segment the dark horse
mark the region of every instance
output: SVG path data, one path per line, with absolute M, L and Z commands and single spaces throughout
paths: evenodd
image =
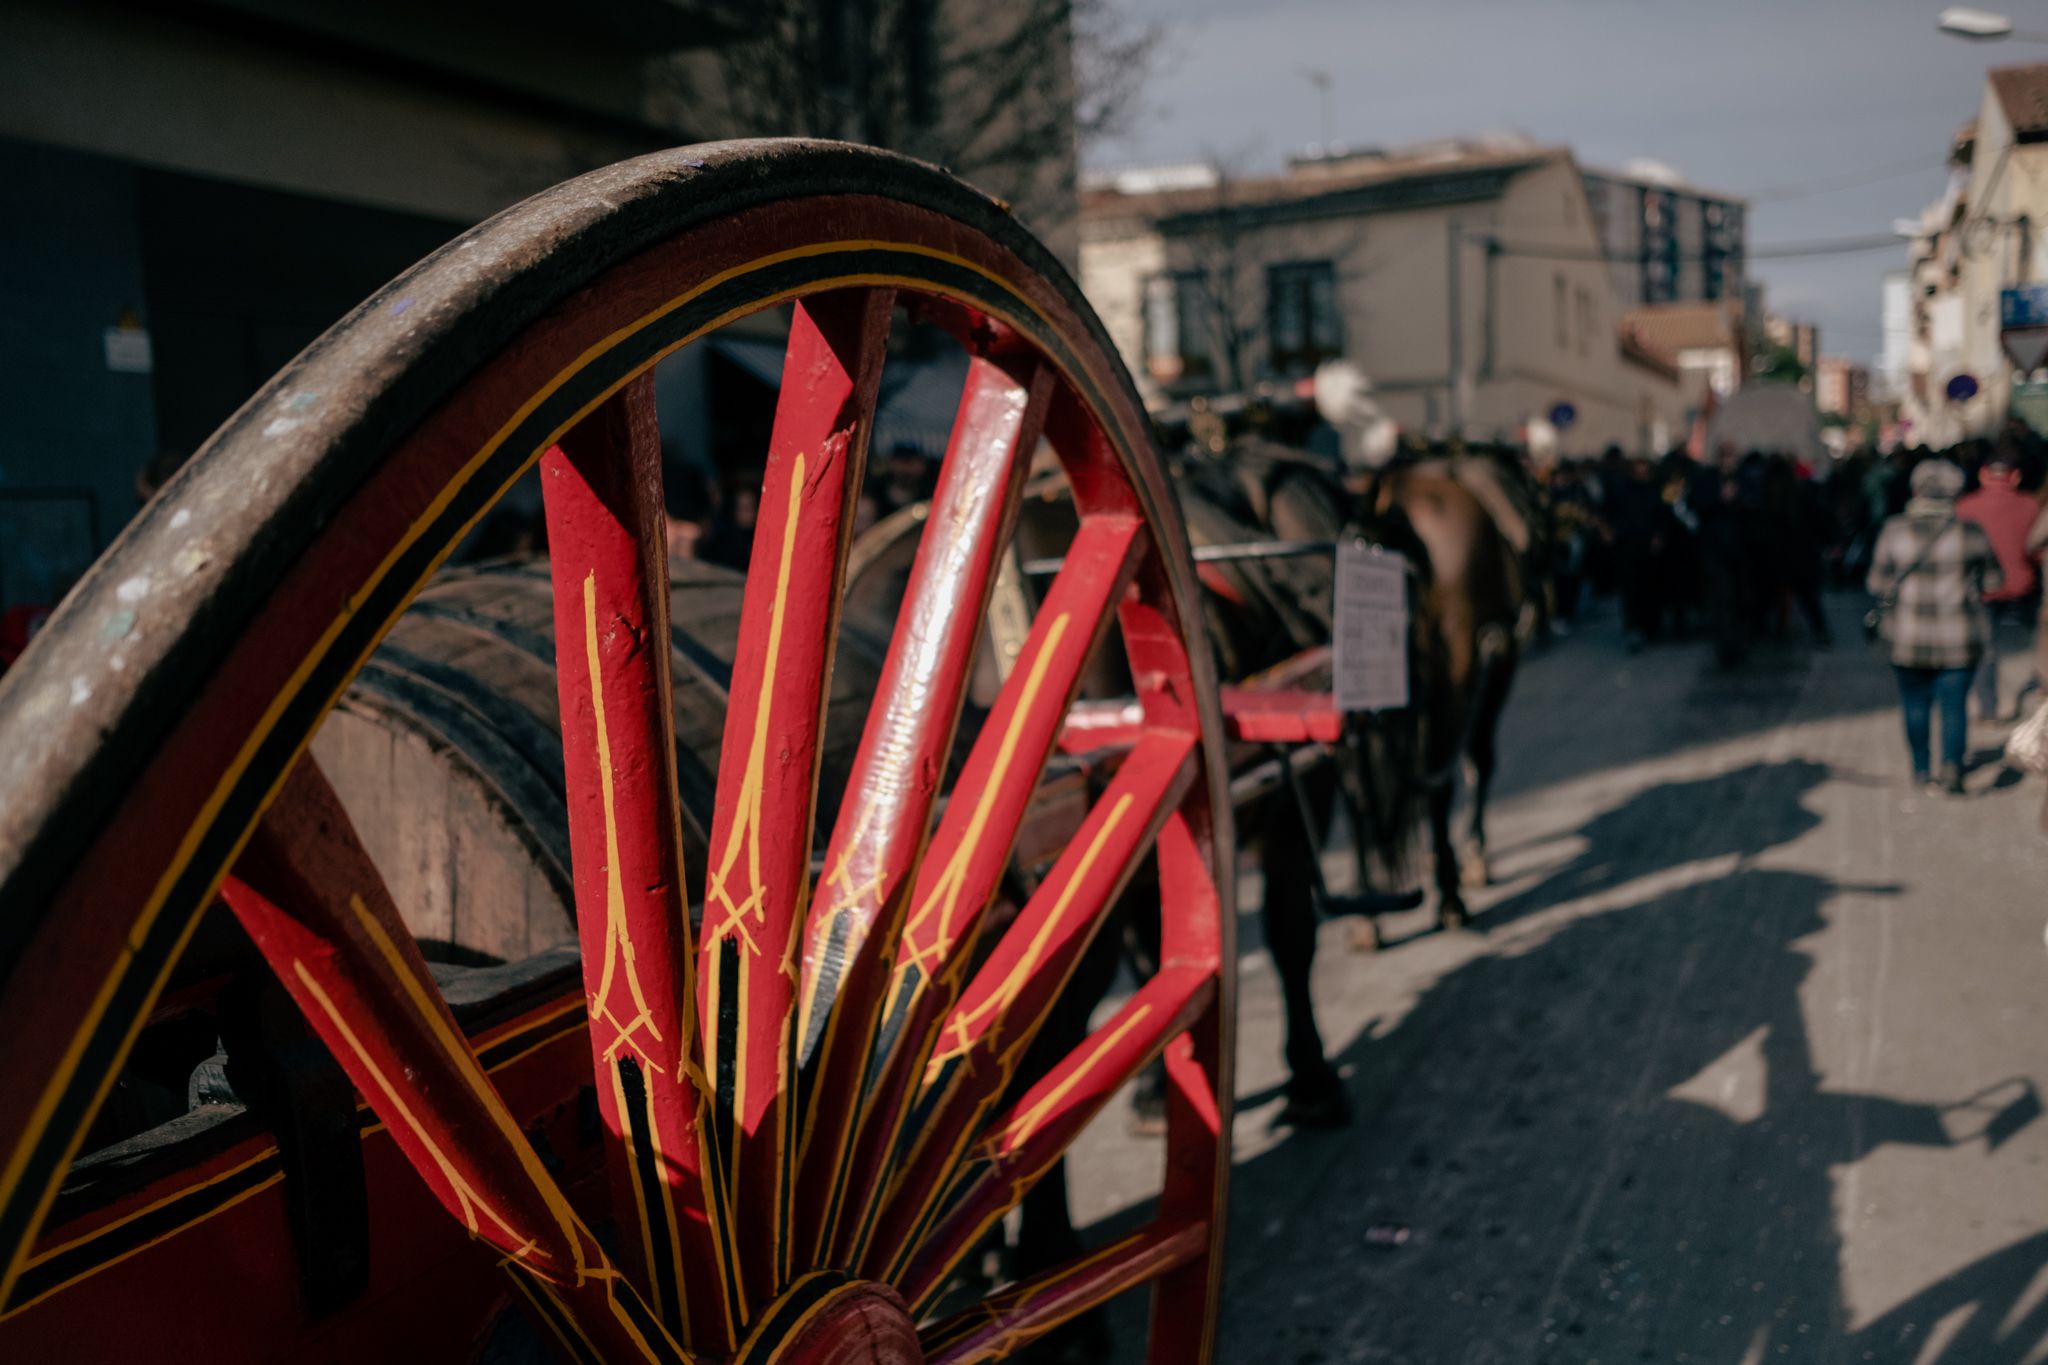
M 1519 627 L 1533 603 L 1531 560 L 1541 549 L 1517 550 L 1512 518 L 1528 528 L 1528 491 L 1519 468 L 1495 456 L 1456 456 L 1391 467 L 1368 480 L 1360 511 L 1368 534 L 1404 535 L 1424 551 L 1411 623 L 1412 705 L 1400 721 L 1411 733 L 1412 755 L 1384 742 L 1369 745 L 1369 769 L 1383 780 L 1420 791 L 1427 805 L 1441 928 L 1456 928 L 1467 920 L 1461 885 L 1484 885 L 1490 880 L 1484 815 L 1497 759 L 1496 732 L 1519 658 Z M 1461 767 L 1469 783 L 1465 849 L 1461 859 L 1450 821 Z M 1397 858 L 1406 830 L 1384 826 L 1374 832 L 1384 855 Z
M 1496 731 L 1518 660 L 1517 630 L 1532 584 L 1529 494 L 1520 466 L 1498 456 L 1464 455 L 1399 463 L 1347 489 L 1321 462 L 1268 442 L 1244 438 L 1222 459 L 1185 458 L 1175 472 L 1191 537 L 1196 545 L 1259 538 L 1320 545 L 1352 532 L 1405 555 L 1412 570 L 1409 652 L 1411 706 L 1400 711 L 1355 719 L 1334 760 L 1306 774 L 1294 801 L 1285 789 L 1238 813 L 1240 843 L 1257 846 L 1264 880 L 1263 927 L 1284 995 L 1289 1082 L 1279 1122 L 1303 1126 L 1341 1125 L 1349 1115 L 1343 1088 L 1326 1059 L 1309 992 L 1319 906 L 1335 908 L 1320 886 L 1321 834 L 1340 802 L 1350 818 L 1362 897 L 1348 903 L 1366 911 L 1358 937 L 1365 946 L 1379 943 L 1371 910 L 1393 899 L 1384 893 L 1406 881 L 1419 830 L 1427 816 L 1439 928 L 1460 928 L 1468 918 L 1462 889 L 1488 880 L 1484 811 L 1497 757 Z M 1224 678 L 1246 678 L 1331 638 L 1332 559 L 1319 555 L 1202 566 L 1210 631 Z M 1468 780 L 1463 856 L 1451 824 L 1461 770 Z

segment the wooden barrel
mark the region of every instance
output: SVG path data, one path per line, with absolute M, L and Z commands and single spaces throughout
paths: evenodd
M 509 960 L 575 940 L 549 573 L 546 559 L 519 559 L 446 571 L 425 588 L 374 654 L 317 735 L 313 748 L 429 958 L 475 964 Z M 693 560 L 671 563 L 671 641 L 676 745 L 686 867 L 694 900 L 701 888 L 742 593 L 742 574 Z M 827 832 L 881 667 L 886 642 L 853 624 L 842 630 L 829 702 L 818 828 Z

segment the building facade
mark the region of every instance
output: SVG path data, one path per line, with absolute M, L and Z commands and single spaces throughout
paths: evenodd
M 1365 370 L 1381 408 L 1409 433 L 1516 442 L 1532 419 L 1564 412 L 1560 447 L 1565 454 L 1593 453 L 1612 443 L 1634 451 L 1660 447 L 1680 432 L 1684 413 L 1669 359 L 1626 345 L 1580 174 L 1568 151 L 1525 145 L 1441 144 L 1424 148 L 1295 164 L 1279 176 L 1134 192 L 1130 185 L 1099 188 L 1082 197 L 1081 282 L 1151 403 L 1303 380 L 1323 361 L 1344 358 Z
M 2048 63 L 1997 69 L 1987 74 L 1976 118 L 1956 133 L 1950 152 L 1951 181 L 1943 196 L 1924 210 L 1913 229 L 1907 284 L 1910 319 L 1899 401 L 1903 440 L 1937 446 L 1995 433 L 2007 417 L 2016 375 L 2002 345 L 2000 300 L 2004 290 L 2048 281 L 2048 68 Z
M 1912 277 L 1905 271 L 1886 273 L 1881 284 L 1880 305 L 1882 345 L 1873 381 L 1874 395 L 1879 401 L 1897 403 L 1908 387 L 1913 329 Z
M 1821 414 L 1833 417 L 1850 426 L 1861 425 L 1871 414 L 1871 374 L 1869 368 L 1843 357 L 1821 356 L 1817 362 L 1813 373 L 1815 407 Z
M 1761 337 L 1767 349 L 1773 349 L 1791 362 L 1797 371 L 1796 385 L 1803 393 L 1815 394 L 1815 376 L 1821 361 L 1820 331 L 1817 324 L 1766 312 L 1761 321 Z M 1765 356 L 1768 364 L 1775 357 Z
M 1615 300 L 1622 309 L 1742 298 L 1746 275 L 1746 203 L 1742 199 L 1689 186 L 1659 166 L 1629 171 L 1583 170 L 1588 203 L 1610 264 Z
M 1657 352 L 1671 358 L 1679 373 L 1679 385 L 1688 420 L 1737 392 L 1750 373 L 1748 334 L 1743 306 L 1732 300 L 1667 304 L 1630 310 L 1622 316 L 1623 332 Z

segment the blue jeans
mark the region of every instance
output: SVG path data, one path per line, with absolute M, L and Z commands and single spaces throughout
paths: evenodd
M 1906 735 L 1916 779 L 1930 775 L 1930 733 L 1932 713 L 1938 703 L 1941 714 L 1942 761 L 1944 769 L 1961 772 L 1967 739 L 1965 707 L 1973 671 L 1970 667 L 1941 669 L 1893 666 L 1902 702 Z

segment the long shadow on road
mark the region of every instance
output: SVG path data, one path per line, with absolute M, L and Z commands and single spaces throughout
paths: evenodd
M 1738 670 L 1712 669 L 1707 645 L 1695 642 L 1660 646 L 1632 657 L 1623 650 L 1617 622 L 1604 613 L 1578 636 L 1527 656 L 1519 670 L 1502 727 L 1512 749 L 1496 783 L 1495 795 L 1500 801 L 1607 769 L 1664 757 L 1683 747 L 1722 742 L 1770 730 L 1785 721 L 1796 700 L 1803 717 L 1814 720 L 1893 706 L 1891 675 L 1883 667 L 1843 668 L 1858 656 L 1847 642 L 1832 656 L 1817 656 L 1801 643 L 1762 641 Z M 1851 640 L 1864 599 L 1859 595 L 1836 594 L 1828 602 L 1838 639 Z M 1815 669 L 1826 669 L 1831 684 L 1816 695 L 1801 696 L 1803 680 Z
M 1361 1034 L 1343 1054 L 1361 1120 L 1346 1134 L 1299 1134 L 1237 1169 L 1222 1358 L 1292 1362 L 1758 1361 L 2016 1363 L 2048 1339 L 2048 1311 L 2026 1297 L 2048 1241 L 2033 1237 L 1951 1275 L 1879 1320 L 1852 1330 L 1842 1296 L 1833 1169 L 1886 1144 L 1960 1147 L 1958 1161 L 1984 1149 L 1981 1134 L 1958 1133 L 1949 1106 L 1821 1089 L 1798 993 L 1812 963 L 1800 940 L 1898 890 L 1748 865 L 1755 854 L 1806 831 L 1817 818 L 1800 799 L 1828 775 L 1820 764 L 1790 761 L 1650 790 L 1585 825 L 1583 853 L 1479 922 L 1487 929 L 1695 860 L 1736 853 L 1735 867 L 1549 927 L 1524 923 L 1508 945 L 1449 970 L 1389 1029 Z M 1393 1249 L 1368 1244 L 1374 1225 L 1413 1227 L 1412 1238 Z M 1945 1344 L 1927 1337 L 1939 1318 L 1975 1306 Z M 2015 1099 L 2000 1120 L 2007 1130 L 2037 1113 Z
M 1592 817 L 1574 833 L 1584 843 L 1579 853 L 1529 887 L 1506 897 L 1485 910 L 1483 926 L 1489 933 L 1524 916 L 1616 889 L 1665 869 L 1732 855 L 1745 861 L 1774 846 L 1791 842 L 1819 825 L 1820 817 L 1804 804 L 1804 796 L 1828 780 L 1845 780 L 1824 764 L 1801 759 L 1754 763 L 1703 778 L 1665 783 L 1643 790 L 1623 804 Z

